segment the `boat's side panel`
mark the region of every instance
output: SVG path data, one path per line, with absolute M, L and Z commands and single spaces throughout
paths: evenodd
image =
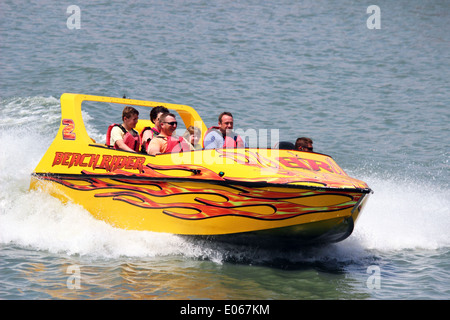
M 224 185 L 207 183 L 203 181 L 183 180 L 178 181 L 133 179 L 125 177 L 102 177 L 98 176 L 60 177 L 52 175 L 42 175 L 34 188 L 45 188 L 49 192 L 59 197 L 81 204 L 96 217 L 120 228 L 182 234 L 207 235 L 237 233 L 286 227 L 340 218 L 344 219 L 352 216 L 352 210 L 364 194 L 356 192 L 338 191 L 334 192 L 310 189 L 273 187 L 254 188 L 246 186 L 230 184 Z

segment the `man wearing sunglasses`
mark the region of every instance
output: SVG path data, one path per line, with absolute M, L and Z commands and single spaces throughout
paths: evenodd
M 295 146 L 295 150 L 310 152 L 313 152 L 313 143 L 312 139 L 305 137 L 301 137 L 296 140 Z
M 182 137 L 177 138 L 173 137 L 173 134 L 177 128 L 177 122 L 174 114 L 170 113 L 165 113 L 160 116 L 160 124 L 161 130 L 160 134 L 154 137 L 150 142 L 148 149 L 148 154 L 153 155 L 165 153 L 177 152 L 184 151 L 189 151 L 193 149 L 191 145 Z
M 232 114 L 229 112 L 222 112 L 219 116 L 218 122 L 218 126 L 214 126 L 208 129 L 205 135 L 203 143 L 204 143 L 204 149 L 236 148 L 239 147 L 246 147 L 246 145 L 242 138 L 233 131 L 233 127 L 234 123 Z

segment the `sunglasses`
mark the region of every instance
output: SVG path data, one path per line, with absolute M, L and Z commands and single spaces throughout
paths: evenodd
M 174 122 L 163 122 L 167 124 L 168 124 L 172 126 L 177 126 L 177 121 L 172 121 Z

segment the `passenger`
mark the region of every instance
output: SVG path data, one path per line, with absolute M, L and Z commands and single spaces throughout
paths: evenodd
M 190 142 L 194 149 L 194 150 L 198 150 L 203 148 L 202 147 L 198 142 L 200 139 L 201 134 L 201 130 L 198 128 L 193 126 L 189 126 L 186 131 L 183 135 L 183 137 L 186 141 Z
M 313 152 L 313 143 L 312 139 L 305 137 L 300 137 L 302 138 L 297 138 L 295 145 L 295 150 L 310 152 Z
M 193 150 L 192 146 L 182 137 L 176 138 L 172 136 L 177 127 L 177 122 L 174 114 L 170 113 L 165 113 L 160 116 L 161 133 L 151 140 L 148 149 L 148 154 L 153 155 L 165 153 L 177 152 L 184 151 L 189 151 Z
M 135 152 L 139 152 L 141 144 L 140 134 L 134 129 L 138 121 L 139 116 L 139 112 L 134 107 L 126 106 L 123 110 L 122 116 L 123 124 L 113 124 L 109 126 L 106 136 L 106 144 L 111 147 L 113 147 L 118 150 L 121 150 Z
M 143 153 L 147 153 L 148 146 L 151 140 L 155 136 L 159 134 L 161 130 L 161 128 L 159 118 L 163 113 L 168 113 L 169 111 L 166 107 L 162 106 L 158 106 L 151 109 L 150 114 L 150 120 L 155 124 L 154 127 L 145 127 L 140 133 L 142 141 L 142 146 L 141 150 Z
M 220 113 L 218 120 L 218 127 L 214 126 L 208 129 L 205 135 L 203 143 L 205 149 L 231 148 L 242 147 L 247 147 L 246 143 L 243 140 L 240 136 L 233 132 L 233 117 L 231 113 L 227 112 Z

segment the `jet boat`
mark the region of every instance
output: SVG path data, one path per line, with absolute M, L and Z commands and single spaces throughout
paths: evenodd
M 330 156 L 324 154 L 274 148 L 245 148 L 198 150 L 152 156 L 145 154 L 116 150 L 91 139 L 86 129 L 82 114 L 82 104 L 92 102 L 115 106 L 123 105 L 151 108 L 162 105 L 178 115 L 186 127 L 195 126 L 204 134 L 208 129 L 198 114 L 191 106 L 121 98 L 66 93 L 61 96 L 61 122 L 57 135 L 32 174 L 30 188 L 47 192 L 60 199 L 82 205 L 94 216 L 118 228 L 174 234 L 198 239 L 283 248 L 296 247 L 341 241 L 350 236 L 365 204 L 372 191 L 365 182 L 349 177 Z M 137 130 L 151 125 L 150 121 L 139 119 Z M 118 118 L 122 109 L 117 108 Z

